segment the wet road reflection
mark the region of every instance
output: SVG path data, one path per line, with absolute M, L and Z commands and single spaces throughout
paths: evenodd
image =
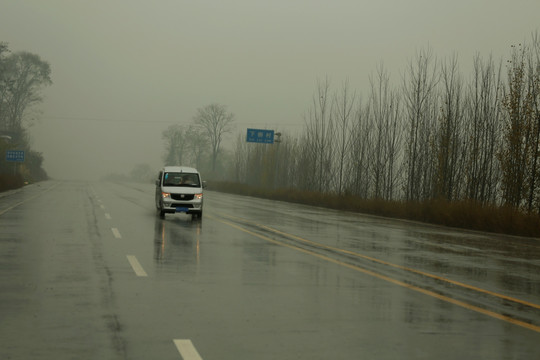
M 362 216 L 337 212 L 329 215 L 309 209 L 312 213 L 308 219 L 301 216 L 304 223 L 313 224 L 303 236 L 298 236 L 299 228 L 289 229 L 286 222 L 269 225 L 270 221 L 258 222 L 239 215 L 218 214 L 223 218 L 245 228 L 246 232 L 258 234 L 262 238 L 359 271 L 462 307 L 540 332 L 540 263 L 540 247 L 537 239 L 527 239 L 457 231 L 450 232 L 441 228 L 405 222 L 398 230 L 399 222 L 377 218 L 370 224 L 356 223 L 342 219 Z M 378 222 L 389 225 L 388 230 L 376 226 Z
M 200 256 L 200 242 L 203 222 L 199 220 L 191 220 L 191 217 L 178 216 L 174 218 L 163 219 L 156 217 L 154 228 L 154 257 L 157 268 L 163 271 L 185 271 L 188 269 L 192 269 L 199 264 Z
M 403 262 L 417 268 L 445 276 L 450 276 L 454 278 L 466 278 L 469 283 L 501 290 L 516 296 L 524 295 L 529 298 L 538 300 L 540 296 L 540 248 L 538 240 L 503 236 L 499 235 L 471 234 L 456 232 L 452 234 L 437 233 L 433 234 L 412 231 L 407 234 L 405 242 L 408 250 L 404 256 Z
M 530 301 L 540 301 L 540 240 L 446 229 L 412 222 L 403 222 L 351 213 L 330 211 L 323 209 L 287 204 L 275 201 L 261 201 L 257 203 L 235 198 L 235 203 L 226 203 L 229 198 L 225 197 L 219 201 L 226 207 L 234 207 L 234 213 L 241 217 L 249 218 L 253 223 L 263 224 L 288 234 L 297 235 L 315 243 L 347 251 L 351 251 L 406 267 L 435 274 L 441 276 L 448 276 L 457 281 L 463 281 L 495 291 L 508 292 L 513 295 L 523 296 Z

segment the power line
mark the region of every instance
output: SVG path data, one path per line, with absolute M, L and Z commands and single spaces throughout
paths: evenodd
M 71 117 L 53 116 L 48 117 L 40 117 L 41 119 L 52 120 L 80 121 L 93 122 L 98 122 L 121 123 L 168 123 L 173 124 L 178 123 L 181 121 L 173 120 L 148 120 L 126 119 L 103 118 L 81 117 Z
M 137 123 L 154 124 L 156 123 L 169 124 L 188 123 L 183 121 L 173 120 L 151 120 L 129 119 L 106 118 L 84 117 L 77 117 L 55 116 L 49 116 L 45 117 L 40 117 L 41 119 L 48 120 L 76 121 L 89 122 L 117 123 Z M 255 127 L 301 127 L 305 124 L 301 123 L 277 122 L 259 124 L 252 122 L 235 122 L 236 125 Z

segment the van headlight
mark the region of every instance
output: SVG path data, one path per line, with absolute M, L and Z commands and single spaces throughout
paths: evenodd
M 170 199 L 170 193 L 164 192 L 162 192 L 162 198 L 165 199 Z
M 202 193 L 198 193 L 200 194 L 196 194 L 194 195 L 195 199 L 200 200 L 202 199 L 203 195 Z

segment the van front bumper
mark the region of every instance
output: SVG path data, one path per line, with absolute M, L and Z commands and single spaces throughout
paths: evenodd
M 174 213 L 178 212 L 189 213 L 197 212 L 197 213 L 202 211 L 202 203 L 186 203 L 170 202 L 172 203 L 163 202 L 163 211 L 167 212 L 168 213 Z

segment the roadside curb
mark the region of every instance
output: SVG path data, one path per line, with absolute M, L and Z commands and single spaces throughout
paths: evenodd
M 31 184 L 25 185 L 17 189 L 8 190 L 1 192 L 0 193 L 0 199 L 4 197 L 10 196 L 21 191 L 26 188 L 35 186 L 38 183 L 33 183 Z
M 22 188 L 18 188 L 20 189 L 9 190 L 1 192 L 0 193 L 0 198 L 6 197 L 14 194 L 20 191 L 21 191 Z

